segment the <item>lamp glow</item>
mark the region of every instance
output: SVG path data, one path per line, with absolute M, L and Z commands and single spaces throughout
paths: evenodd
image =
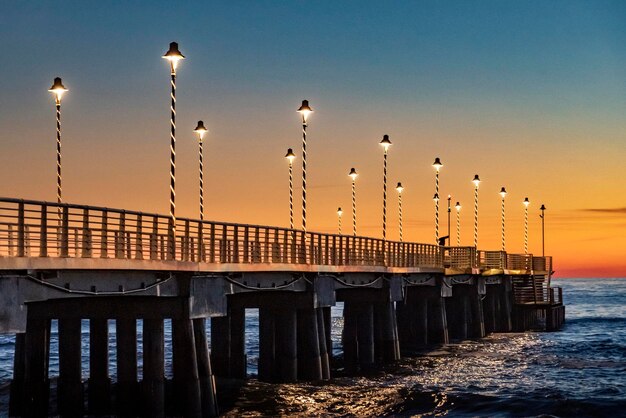
M 308 117 L 313 111 L 309 104 L 308 100 L 302 100 L 302 104 L 301 105 L 297 111 L 298 112 L 300 113 L 305 123 L 308 118 Z
M 162 57 L 170 62 L 171 66 L 172 73 L 175 73 L 177 67 L 180 60 L 185 59 L 184 55 L 179 51 L 177 42 L 171 42 L 169 49 Z
M 392 144 L 390 140 L 388 135 L 384 135 L 383 138 L 379 144 L 383 147 L 384 151 L 387 152 L 389 148 Z
M 195 132 L 198 137 L 198 138 L 201 143 L 204 137 L 208 132 L 208 130 L 204 125 L 203 121 L 198 121 L 196 128 L 194 130 L 194 134 Z
M 56 103 L 60 104 L 62 97 L 68 90 L 62 83 L 62 79 L 58 77 L 56 77 L 52 85 L 48 91 L 54 94 Z

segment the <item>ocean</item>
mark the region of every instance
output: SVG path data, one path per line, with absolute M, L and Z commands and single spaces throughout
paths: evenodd
M 332 381 L 323 383 L 267 384 L 255 379 L 258 356 L 258 316 L 254 309 L 246 313 L 246 345 L 250 378 L 228 405 L 221 405 L 224 416 L 324 415 L 329 416 L 410 416 L 507 417 L 511 416 L 612 417 L 626 416 L 626 279 L 553 279 L 553 285 L 562 287 L 566 306 L 566 324 L 560 332 L 548 333 L 530 332 L 492 335 L 480 340 L 465 341 L 428 352 L 418 357 L 403 359 L 397 364 L 365 376 L 349 377 L 342 374 L 340 363 Z M 12 372 L 14 336 L 0 335 L 0 416 L 8 415 L 8 387 Z M 332 309 L 334 354 L 341 354 L 341 306 Z M 51 344 L 50 376 L 58 376 L 56 325 L 53 321 Z M 83 372 L 88 375 L 88 328 L 86 320 L 83 327 Z M 170 327 L 166 322 L 166 348 L 171 344 Z M 171 356 L 166 361 L 166 375 L 171 376 Z M 111 322 L 111 342 L 115 341 L 114 327 Z M 114 363 L 115 351 L 111 350 L 110 355 Z M 115 370 L 112 366 L 111 375 L 115 378 Z

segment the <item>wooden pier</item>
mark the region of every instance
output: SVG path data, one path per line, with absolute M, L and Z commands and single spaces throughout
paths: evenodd
M 245 308 L 259 308 L 259 380 L 271 382 L 318 381 L 332 379 L 331 361 L 332 352 L 330 310 L 338 301 L 344 303 L 343 354 L 346 372 L 360 373 L 429 347 L 497 332 L 559 329 L 564 321 L 562 290 L 551 286 L 552 258 L 464 248 L 310 232 L 275 227 L 214 222 L 177 218 L 175 231 L 169 227 L 167 216 L 107 208 L 2 198 L 0 207 L 0 332 L 17 334 L 10 408 L 10 416 L 47 416 L 52 409 L 62 416 L 172 416 L 205 417 L 218 415 L 215 377 L 246 379 L 245 330 Z M 49 365 L 51 320 L 59 321 L 59 374 L 56 397 L 50 393 Z M 116 322 L 117 379 L 113 383 L 109 375 L 108 322 Z M 89 320 L 89 376 L 85 383 L 81 367 L 81 320 Z M 172 320 L 171 353 L 165 352 L 164 320 Z M 173 381 L 165 380 L 164 357 L 173 355 Z M 142 352 L 138 351 L 137 321 L 143 324 Z M 143 379 L 138 378 L 138 356 L 143 358 Z M 205 330 L 207 318 L 211 326 L 210 350 Z

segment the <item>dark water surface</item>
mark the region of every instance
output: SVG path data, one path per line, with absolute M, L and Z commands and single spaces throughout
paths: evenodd
M 246 344 L 249 362 L 248 372 L 253 376 L 241 389 L 234 403 L 224 412 L 226 416 L 324 415 L 329 416 L 355 415 L 384 416 L 536 416 L 540 415 L 626 417 L 626 279 L 569 279 L 552 281 L 563 288 L 566 307 L 566 325 L 560 333 L 539 333 L 496 334 L 481 340 L 453 344 L 418 357 L 402 360 L 399 364 L 368 376 L 341 377 L 341 370 L 331 382 L 315 384 L 265 384 L 254 379 L 258 357 L 258 315 L 253 309 L 247 312 Z M 7 388 L 12 372 L 13 336 L 0 336 L 0 415 L 7 415 Z M 341 307 L 333 308 L 333 340 L 335 354 L 340 353 Z M 53 322 L 52 350 L 50 366 L 50 376 L 58 376 L 55 327 Z M 83 372 L 88 375 L 88 327 L 85 321 L 83 329 Z M 110 375 L 115 376 L 115 351 L 111 350 L 112 366 Z M 171 343 L 169 327 L 166 323 L 166 348 Z M 166 359 L 166 373 L 171 376 L 171 357 Z M 114 327 L 111 322 L 111 344 L 115 342 Z

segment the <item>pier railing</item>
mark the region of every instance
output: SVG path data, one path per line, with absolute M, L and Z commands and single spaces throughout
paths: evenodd
M 206 221 L 177 218 L 174 235 L 170 226 L 170 217 L 162 215 L 99 207 L 4 198 L 0 198 L 0 256 L 10 257 L 114 258 L 119 259 L 222 263 L 269 263 L 368 266 L 443 268 L 443 250 L 438 245 L 390 241 L 375 238 L 308 232 L 277 227 Z

